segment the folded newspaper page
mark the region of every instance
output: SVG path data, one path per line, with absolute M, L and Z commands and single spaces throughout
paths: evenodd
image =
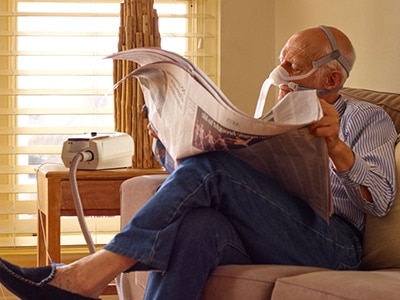
M 182 56 L 157 48 L 137 48 L 110 55 L 109 58 L 129 60 L 137 63 L 141 66 L 126 77 L 135 76 L 139 81 L 142 89 L 150 123 L 159 140 L 155 141 L 158 153 L 167 171 L 172 171 L 182 159 L 208 151 L 230 151 L 235 156 L 245 161 L 295 196 L 303 200 L 327 221 L 332 211 L 332 206 L 327 152 L 324 140 L 313 136 L 308 132 L 307 125 L 321 118 L 322 112 L 315 90 L 310 90 L 289 93 L 261 118 L 255 118 L 239 110 L 203 72 Z

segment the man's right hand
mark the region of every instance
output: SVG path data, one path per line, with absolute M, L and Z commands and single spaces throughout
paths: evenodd
M 158 139 L 158 136 L 157 135 L 152 128 L 150 123 L 149 122 L 147 126 L 148 132 L 148 134 L 152 137 Z

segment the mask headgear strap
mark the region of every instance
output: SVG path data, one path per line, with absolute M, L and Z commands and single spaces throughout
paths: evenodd
M 340 64 L 345 70 L 348 78 L 351 67 L 349 64 L 342 55 L 339 50 L 337 44 L 336 40 L 334 36 L 327 26 L 322 25 L 318 27 L 321 28 L 327 36 L 329 40 L 332 50 L 332 52 L 318 60 L 313 62 L 313 66 L 315 67 L 319 67 L 333 60 L 337 60 Z

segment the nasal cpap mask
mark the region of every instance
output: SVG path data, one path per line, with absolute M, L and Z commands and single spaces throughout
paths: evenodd
M 269 78 L 271 82 L 271 84 L 279 87 L 281 85 L 287 85 L 288 87 L 294 91 L 305 89 L 308 89 L 306 88 L 301 86 L 291 81 L 294 81 L 304 79 L 308 77 L 314 73 L 318 68 L 319 67 L 313 67 L 311 70 L 304 74 L 294 76 L 290 76 L 286 69 L 283 67 L 279 65 L 270 73 Z
M 262 86 L 257 104 L 255 113 L 254 117 L 257 118 L 261 117 L 262 115 L 267 95 L 271 85 L 278 86 L 283 85 L 287 85 L 292 91 L 308 90 L 311 88 L 302 86 L 293 82 L 294 81 L 305 79 L 312 75 L 319 68 L 329 62 L 333 60 L 337 60 L 344 69 L 348 78 L 351 67 L 349 63 L 345 59 L 340 52 L 337 46 L 337 42 L 332 33 L 326 26 L 322 25 L 318 27 L 324 31 L 328 38 L 332 48 L 332 52 L 321 58 L 317 60 L 312 62 L 313 68 L 309 71 L 304 74 L 294 76 L 290 76 L 286 69 L 279 65 L 271 72 L 269 76 L 264 82 Z M 322 95 L 333 91 L 330 90 L 317 90 L 317 94 Z

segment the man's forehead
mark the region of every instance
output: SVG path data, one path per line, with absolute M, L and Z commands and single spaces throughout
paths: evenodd
M 314 51 L 310 51 L 313 49 L 308 45 L 286 45 L 282 50 L 280 54 L 280 59 L 291 60 L 295 60 L 304 61 L 306 62 L 311 61 L 315 58 L 315 54 Z
M 298 36 L 294 36 L 290 38 L 281 51 L 280 58 L 302 60 L 308 61 L 312 61 L 322 55 L 318 52 L 321 52 L 321 46 L 316 45 L 312 40 L 304 38 Z

